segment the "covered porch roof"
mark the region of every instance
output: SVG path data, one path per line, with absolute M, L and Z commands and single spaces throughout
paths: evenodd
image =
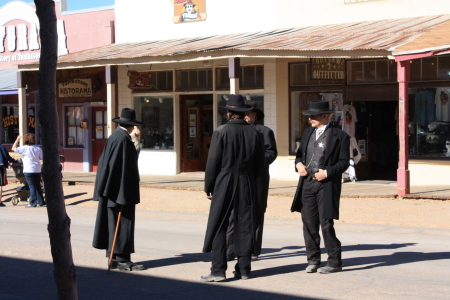
M 383 57 L 430 51 L 426 49 L 450 49 L 450 15 L 439 15 L 411 18 L 395 19 L 314 26 L 299 27 L 257 32 L 178 39 L 152 41 L 131 43 L 115 44 L 65 55 L 58 58 L 58 69 L 112 65 L 163 63 L 236 57 L 308 58 L 313 57 L 333 57 L 356 58 Z M 38 70 L 38 63 L 18 66 L 22 70 Z

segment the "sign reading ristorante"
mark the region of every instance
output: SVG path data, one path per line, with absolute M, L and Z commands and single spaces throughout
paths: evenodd
M 311 58 L 311 79 L 316 80 L 345 80 L 345 62 L 343 58 Z

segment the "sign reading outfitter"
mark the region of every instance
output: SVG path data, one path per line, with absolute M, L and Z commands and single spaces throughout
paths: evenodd
M 59 97 L 62 98 L 67 98 L 72 97 L 70 98 L 85 97 L 92 97 L 92 84 L 91 79 L 72 79 L 74 80 L 70 80 L 58 85 Z
M 311 58 L 311 79 L 316 80 L 345 80 L 345 62 L 343 58 Z

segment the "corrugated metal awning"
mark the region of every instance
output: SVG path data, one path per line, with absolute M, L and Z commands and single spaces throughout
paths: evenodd
M 17 88 L 17 68 L 10 68 L 8 69 L 1 69 L 0 72 L 0 90 L 4 91 L 7 90 L 16 90 Z
M 269 31 L 190 38 L 131 43 L 115 44 L 58 57 L 58 68 L 83 62 L 91 62 L 98 65 L 104 65 L 132 63 L 145 63 L 157 59 L 160 63 L 168 62 L 197 59 L 216 53 L 222 53 L 222 57 L 240 56 L 247 52 L 250 57 L 268 56 L 273 57 L 286 57 L 285 53 L 289 53 L 289 57 L 307 57 L 313 55 L 330 57 L 330 51 L 336 56 L 344 57 L 346 52 L 357 51 L 362 58 L 364 53 L 371 51 L 379 56 L 391 55 L 397 51 L 412 51 L 422 45 L 437 47 L 448 45 L 447 41 L 450 37 L 447 30 L 450 26 L 450 15 L 441 15 L 412 18 L 394 19 L 314 26 L 310 26 Z M 437 39 L 436 35 L 447 29 L 445 38 Z

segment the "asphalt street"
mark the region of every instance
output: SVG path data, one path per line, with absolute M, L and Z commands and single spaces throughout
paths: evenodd
M 144 210 L 137 210 L 136 235 L 136 253 L 131 258 L 136 262 L 142 263 L 148 268 L 140 272 L 126 272 L 112 271 L 107 275 L 107 260 L 104 252 L 91 247 L 96 208 L 71 205 L 65 207 L 72 221 L 71 230 L 74 261 L 77 268 L 79 299 L 231 299 L 377 299 L 446 299 L 450 291 L 448 271 L 450 266 L 450 231 L 446 229 L 434 229 L 393 226 L 340 223 L 336 224 L 338 236 L 343 244 L 344 272 L 329 275 L 305 273 L 306 261 L 300 219 L 270 218 L 266 219 L 262 258 L 252 264 L 252 278 L 248 280 L 236 280 L 232 278 L 233 262 L 229 266 L 226 283 L 201 283 L 200 276 L 209 273 L 211 253 L 201 253 L 207 218 L 205 213 L 170 212 Z M 49 240 L 46 228 L 48 220 L 45 208 L 26 209 L 21 205 L 9 207 L 1 213 L 1 235 L 0 260 L 1 270 L 0 299 L 56 299 L 56 290 L 53 278 Z

